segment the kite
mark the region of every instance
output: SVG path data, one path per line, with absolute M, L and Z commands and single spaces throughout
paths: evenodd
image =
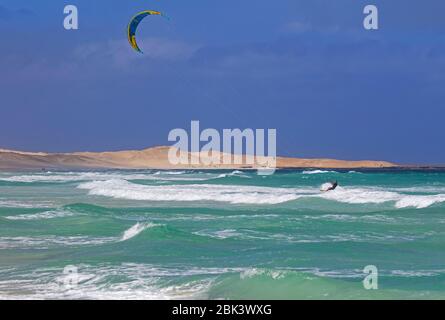
M 140 12 L 133 17 L 128 25 L 128 40 L 133 49 L 140 53 L 143 53 L 141 49 L 139 47 L 136 40 L 136 33 L 138 26 L 142 20 L 146 17 L 150 15 L 157 15 L 164 16 L 161 12 L 150 10 Z

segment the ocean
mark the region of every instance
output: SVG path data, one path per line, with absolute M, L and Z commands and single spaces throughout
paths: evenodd
M 445 299 L 445 170 L 280 170 L 269 176 L 258 175 L 255 171 L 208 171 L 109 170 L 105 171 L 41 172 L 0 172 L 0 299 Z M 365 267 L 371 265 L 378 269 L 378 290 L 366 290 L 363 284 Z M 319 191 L 322 184 L 333 179 L 340 183 L 336 190 L 324 193 Z

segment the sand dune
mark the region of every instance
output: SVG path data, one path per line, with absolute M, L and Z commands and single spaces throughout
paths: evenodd
M 252 168 L 252 165 L 215 165 L 209 166 L 201 165 L 179 165 L 175 166 L 169 163 L 168 158 L 169 147 L 161 146 L 140 150 L 136 150 L 109 152 L 92 152 L 58 153 L 28 152 L 0 149 L 0 170 L 37 169 L 70 169 L 93 168 L 146 169 L 190 169 L 194 168 L 207 169 L 220 169 L 227 168 L 231 169 Z M 330 159 L 309 159 L 277 157 L 277 168 L 384 168 L 398 166 L 395 164 L 384 161 L 349 161 Z M 199 154 L 188 153 L 189 159 L 199 156 Z M 222 153 L 218 155 L 222 157 Z

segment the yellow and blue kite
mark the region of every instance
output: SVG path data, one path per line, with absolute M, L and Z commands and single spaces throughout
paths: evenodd
M 161 12 L 150 10 L 140 12 L 133 17 L 128 25 L 128 40 L 130 44 L 137 52 L 142 53 L 143 53 L 141 49 L 139 47 L 136 40 L 136 33 L 138 26 L 143 19 L 147 16 L 152 15 L 157 15 L 164 16 Z

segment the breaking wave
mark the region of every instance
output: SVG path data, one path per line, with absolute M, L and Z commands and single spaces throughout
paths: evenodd
M 437 203 L 445 202 L 445 194 L 431 195 L 411 195 L 401 194 L 396 192 L 364 188 L 342 188 L 340 187 L 335 190 L 321 194 L 319 197 L 329 200 L 333 200 L 339 202 L 353 204 L 379 204 L 387 202 L 395 202 L 395 208 L 405 208 L 412 207 L 420 209 L 425 208 Z
M 133 226 L 125 231 L 122 236 L 120 240 L 121 241 L 125 241 L 130 239 L 136 236 L 145 230 L 149 228 L 155 227 L 160 225 L 152 223 L 145 222 L 147 223 L 138 222 Z
M 54 205 L 52 202 L 48 201 L 38 201 L 40 202 L 32 201 L 28 201 L 8 200 L 0 200 L 0 208 L 50 208 Z
M 66 172 L 35 174 L 16 175 L 8 177 L 0 177 L 0 181 L 28 183 L 42 182 L 49 183 L 60 183 L 82 181 L 104 181 L 114 179 L 137 180 L 183 181 L 204 181 L 218 178 L 221 176 L 213 173 L 187 173 L 183 171 L 158 171 L 153 173 L 149 172 L 145 173 L 106 172 Z
M 121 199 L 137 200 L 158 201 L 181 201 L 185 202 L 198 201 L 212 201 L 227 202 L 235 204 L 276 204 L 298 199 L 301 195 L 296 194 L 293 189 L 244 186 L 224 185 L 211 185 L 207 184 L 195 185 L 152 186 L 136 184 L 123 180 L 110 180 L 106 181 L 98 181 L 82 183 L 77 188 L 89 190 L 90 195 L 106 196 Z
M 281 188 L 252 186 L 230 185 L 202 184 L 152 186 L 132 183 L 121 179 L 117 180 L 97 181 L 81 183 L 77 188 L 88 190 L 90 195 L 103 196 L 119 199 L 154 201 L 176 201 L 180 202 L 209 201 L 225 202 L 235 204 L 250 204 L 269 205 L 278 204 L 305 198 L 319 198 L 342 203 L 355 204 L 380 204 L 388 202 L 395 202 L 395 208 L 406 208 L 411 207 L 420 209 L 425 208 L 437 203 L 445 202 L 445 194 L 431 195 L 410 195 L 371 188 L 345 188 L 339 187 L 335 190 L 329 192 L 321 193 L 315 188 Z
M 319 170 L 306 170 L 308 171 L 303 171 L 302 174 L 317 174 L 334 173 L 338 173 L 335 171 Z
M 146 222 L 139 222 L 123 232 L 121 236 L 96 237 L 84 236 L 55 236 L 51 235 L 47 236 L 41 236 L 27 237 L 23 236 L 11 237 L 0 237 L 0 250 L 5 249 L 36 249 L 41 250 L 64 246 L 93 246 L 121 242 L 128 240 L 135 237 L 145 230 L 162 225 Z M 46 219 L 53 218 L 50 216 L 45 216 L 44 214 L 52 215 L 50 212 L 33 215 L 26 215 L 6 218 L 13 220 L 23 220 Z
M 37 249 L 41 250 L 61 246 L 77 246 L 100 245 L 108 243 L 115 242 L 117 238 L 111 237 L 100 237 L 78 236 L 38 236 L 34 237 L 0 237 L 0 249 Z
M 61 218 L 73 216 L 80 214 L 78 213 L 73 211 L 60 209 L 61 210 L 53 210 L 32 214 L 25 214 L 6 216 L 5 218 L 9 220 L 41 220 L 48 219 Z
M 434 232 L 428 232 L 416 235 L 409 234 L 389 233 L 366 232 L 332 233 L 327 233 L 319 235 L 307 234 L 300 233 L 296 234 L 290 232 L 284 233 L 274 233 L 251 230 L 243 229 L 238 229 L 210 230 L 206 229 L 192 233 L 199 236 L 212 238 L 220 240 L 230 239 L 260 241 L 271 241 L 283 243 L 303 244 L 308 243 L 338 243 L 342 242 L 369 243 L 377 243 L 382 242 L 386 243 L 393 242 L 397 243 L 414 241 L 420 239 L 424 239 L 436 235 Z
M 28 270 L 8 270 L 0 269 L 0 273 L 3 277 L 0 283 L 0 299 L 117 299 L 121 300 L 130 299 L 156 300 L 163 299 L 308 299 L 340 299 L 381 298 L 385 299 L 398 298 L 414 298 L 420 294 L 427 298 L 443 298 L 443 293 L 432 291 L 417 292 L 410 290 L 403 291 L 391 289 L 373 290 L 365 290 L 360 286 L 363 275 L 362 270 L 356 269 L 337 270 L 313 268 L 299 268 L 293 269 L 279 268 L 275 269 L 242 267 L 224 268 L 212 268 L 184 266 L 168 267 L 137 263 L 124 263 L 116 265 L 103 264 L 97 265 L 76 265 L 76 287 L 69 286 L 72 274 L 64 273 L 64 269 L 59 267 L 37 269 L 32 272 Z M 402 277 L 443 277 L 443 270 L 396 270 L 392 272 L 385 270 L 379 270 L 381 276 Z M 18 277 L 20 281 L 20 288 L 16 287 Z
M 17 282 L 15 278 L 4 278 L 0 283 L 0 299 L 7 299 L 11 297 L 15 299 L 87 299 L 104 300 L 102 299 L 137 300 L 202 299 L 207 297 L 207 292 L 212 284 L 215 277 L 226 272 L 226 268 L 188 269 L 163 268 L 150 265 L 131 263 L 124 263 L 119 265 L 101 265 L 97 266 L 85 265 L 76 266 L 76 287 L 68 286 L 73 274 L 64 274 L 64 268 L 50 268 L 33 270 L 33 272 L 15 271 L 13 275 L 21 278 L 20 283 L 20 290 L 16 290 Z M 160 281 L 160 277 L 176 277 L 196 276 L 200 279 L 187 279 L 183 282 L 171 283 L 167 281 Z

